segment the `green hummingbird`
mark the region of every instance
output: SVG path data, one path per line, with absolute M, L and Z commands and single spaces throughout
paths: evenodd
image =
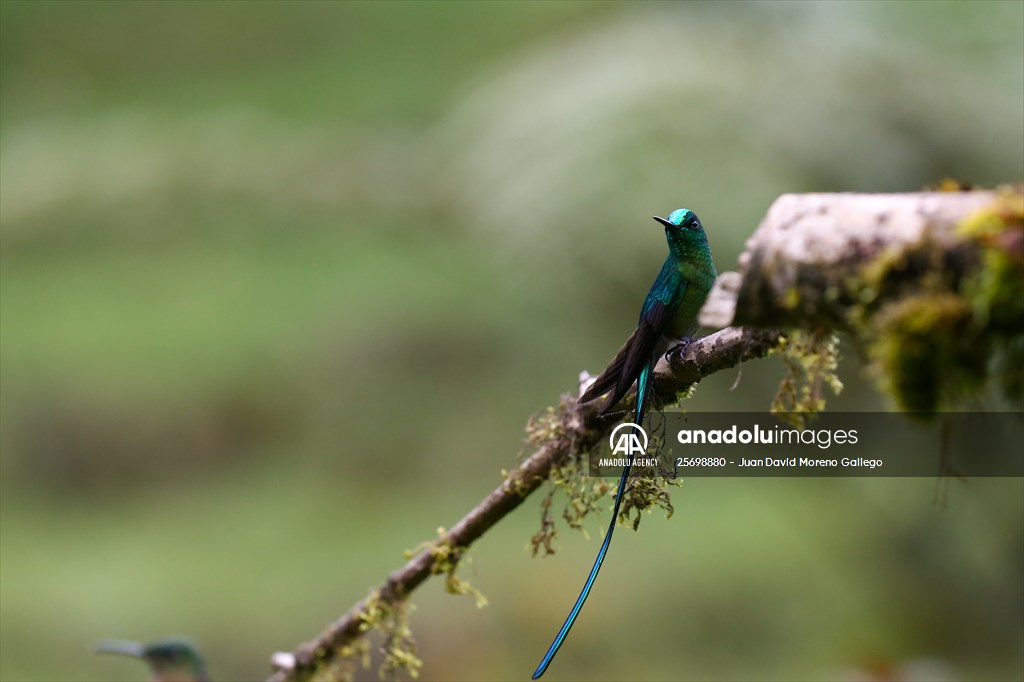
M 108 653 L 129 656 L 145 660 L 149 664 L 152 682 L 209 682 L 203 658 L 193 645 L 182 639 L 168 639 L 146 644 L 131 641 L 108 640 L 98 643 L 95 650 L 99 653 Z
M 695 213 L 684 208 L 671 212 L 667 218 L 653 217 L 665 227 L 669 253 L 643 304 L 636 329 L 607 367 L 579 399 L 579 403 L 586 403 L 606 395 L 599 407 L 599 415 L 608 414 L 636 383 L 637 391 L 633 422 L 640 427 L 650 400 L 654 367 L 661 356 L 678 342 L 674 349 L 683 350 L 699 327 L 697 316 L 717 276 L 705 230 Z M 583 588 L 564 623 L 532 676 L 536 680 L 543 675 L 566 638 L 592 588 L 610 545 L 633 460 L 630 452 L 620 478 L 609 528 Z

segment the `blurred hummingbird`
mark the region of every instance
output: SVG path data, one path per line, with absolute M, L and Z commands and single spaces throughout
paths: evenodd
M 98 643 L 95 650 L 99 653 L 108 653 L 129 656 L 145 660 L 149 664 L 152 682 L 209 682 L 202 656 L 193 645 L 183 639 L 168 639 L 146 644 L 130 641 L 108 640 Z
M 599 415 L 608 414 L 635 383 L 637 391 L 633 423 L 642 427 L 645 412 L 651 399 L 654 367 L 662 355 L 678 341 L 673 351 L 681 353 L 699 327 L 697 316 L 717 275 L 706 234 L 697 216 L 686 208 L 673 211 L 665 218 L 653 217 L 664 226 L 669 249 L 667 257 L 643 304 L 636 329 L 607 367 L 579 399 L 579 403 L 586 403 L 607 395 L 599 407 Z M 610 525 L 582 591 L 532 677 L 537 680 L 543 675 L 566 638 L 592 588 L 610 545 L 633 460 L 630 450 L 619 481 Z

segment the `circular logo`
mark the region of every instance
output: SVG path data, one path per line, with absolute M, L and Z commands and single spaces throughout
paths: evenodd
M 609 445 L 613 454 L 623 454 L 627 455 L 644 454 L 648 446 L 648 436 L 645 431 L 640 425 L 630 422 L 625 422 L 614 428 L 609 437 Z M 633 432 L 624 432 L 620 434 L 627 427 L 632 427 Z

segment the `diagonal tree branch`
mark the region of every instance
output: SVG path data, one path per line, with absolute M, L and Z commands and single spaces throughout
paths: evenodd
M 515 509 L 547 479 L 552 469 L 562 463 L 573 453 L 586 451 L 606 435 L 615 422 L 615 418 L 598 417 L 592 405 L 577 405 L 564 413 L 555 438 L 540 447 L 507 476 L 506 480 L 457 522 L 444 536 L 389 575 L 373 596 L 362 599 L 312 640 L 301 645 L 291 654 L 276 654 L 273 660 L 278 670 L 269 678 L 269 682 L 289 682 L 306 679 L 321 666 L 330 663 L 337 658 L 341 649 L 363 635 L 372 598 L 377 603 L 394 604 L 404 599 L 434 573 L 437 557 L 432 551 L 442 542 L 457 550 L 467 548 L 500 520 Z M 694 384 L 713 373 L 736 366 L 744 361 L 763 357 L 777 346 L 783 334 L 777 330 L 730 327 L 690 343 L 682 358 L 664 359 L 658 366 L 655 379 L 658 398 L 664 403 L 671 403 Z

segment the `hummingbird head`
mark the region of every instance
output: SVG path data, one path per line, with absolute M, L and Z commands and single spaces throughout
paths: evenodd
M 672 211 L 666 219 L 655 216 L 652 218 L 662 224 L 665 228 L 667 240 L 671 251 L 680 258 L 686 258 L 698 250 L 708 248 L 708 241 L 702 224 L 696 214 L 688 209 L 682 208 Z
M 124 655 L 142 659 L 146 661 L 150 668 L 154 682 L 204 682 L 208 679 L 203 658 L 194 646 L 182 639 L 168 639 L 146 644 L 129 641 L 110 640 L 98 643 L 96 652 Z

